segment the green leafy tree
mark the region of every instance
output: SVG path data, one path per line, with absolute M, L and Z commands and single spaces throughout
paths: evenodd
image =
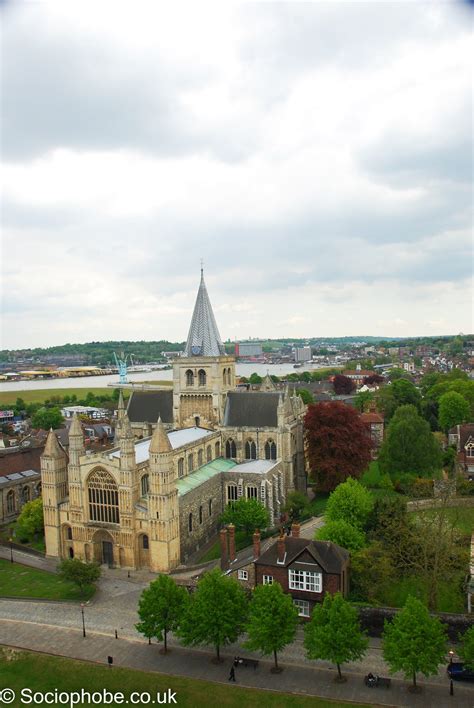
M 413 383 L 403 378 L 401 378 L 394 381 L 391 386 L 397 406 L 408 405 L 413 405 L 417 408 L 419 407 L 421 399 L 421 394 Z
M 43 500 L 39 496 L 38 498 L 25 504 L 22 509 L 17 521 L 15 533 L 22 540 L 30 540 L 36 536 L 44 534 Z
M 357 410 L 362 413 L 366 411 L 373 400 L 374 396 L 372 392 L 368 391 L 361 391 L 357 393 L 354 399 L 354 404 Z
M 249 378 L 249 383 L 252 384 L 261 384 L 263 379 L 262 378 L 261 376 L 254 372 L 254 373 L 251 374 Z
M 461 641 L 459 649 L 459 654 L 463 662 L 468 669 L 474 670 L 474 626 L 471 626 L 461 637 Z
M 248 535 L 253 532 L 256 528 L 262 529 L 267 528 L 270 522 L 269 511 L 256 499 L 245 499 L 243 497 L 233 504 L 228 506 L 220 518 L 223 523 L 233 523 L 237 528 L 242 529 Z
M 468 421 L 470 416 L 470 406 L 467 400 L 461 394 L 454 391 L 451 391 L 442 395 L 439 400 L 439 411 L 438 415 L 440 428 L 446 432 L 452 427 Z
M 298 491 L 295 491 L 288 493 L 285 505 L 283 509 L 288 515 L 291 521 L 300 519 L 308 507 L 308 498 L 302 493 Z
M 274 654 L 274 671 L 279 672 L 277 653 L 285 646 L 294 640 L 298 621 L 298 613 L 293 603 L 291 596 L 284 593 L 279 583 L 275 583 L 271 585 L 258 585 L 253 592 L 249 608 L 249 615 L 246 630 L 248 637 L 245 646 L 253 650 L 259 650 L 265 655 Z
M 417 687 L 417 674 L 421 673 L 426 676 L 435 675 L 440 664 L 444 663 L 447 647 L 446 628 L 437 617 L 431 617 L 425 605 L 418 599 L 410 595 L 407 600 L 404 607 L 394 618 L 391 622 L 385 621 L 382 645 L 383 656 L 390 668 L 391 674 L 401 670 L 407 679 L 411 677 L 413 681 L 413 689 Z
M 316 531 L 315 539 L 320 540 L 326 540 L 331 541 L 344 548 L 352 552 L 360 549 L 364 546 L 366 541 L 364 532 L 343 520 L 339 520 L 326 523 Z
M 63 418 L 59 409 L 56 407 L 49 408 L 43 407 L 40 408 L 33 414 L 31 423 L 33 428 L 40 428 L 45 430 L 61 428 L 63 422 Z
M 306 405 L 314 403 L 314 398 L 312 394 L 309 390 L 302 388 L 298 389 L 297 390 L 297 394 L 301 397 L 303 401 Z
M 167 636 L 169 631 L 177 631 L 189 601 L 189 596 L 185 588 L 177 585 L 169 575 L 160 575 L 156 580 L 150 583 L 149 587 L 144 590 L 140 598 L 138 612 L 141 621 L 136 626 L 137 630 L 147 638 L 154 638 L 164 642 L 164 653 L 167 653 Z
M 371 603 L 383 601 L 386 592 L 392 585 L 397 576 L 390 553 L 380 541 L 374 541 L 369 545 L 352 554 L 351 559 L 351 596 L 360 601 L 367 601 Z
M 374 499 L 372 494 L 358 481 L 350 477 L 346 481 L 338 485 L 335 490 L 331 494 L 328 501 L 325 514 L 326 518 L 330 521 L 344 520 L 356 528 L 363 529 L 370 514 L 374 506 Z
M 400 496 L 383 496 L 376 499 L 372 512 L 366 523 L 366 529 L 371 539 L 381 541 L 385 547 L 390 550 L 393 546 L 400 547 L 403 539 L 406 535 L 409 524 L 409 519 L 406 499 Z
M 215 646 L 217 660 L 220 661 L 220 648 L 227 644 L 235 642 L 244 629 L 248 608 L 248 603 L 244 590 L 236 580 L 222 575 L 219 569 L 214 570 L 204 574 L 200 580 L 183 617 L 178 631 L 178 635 L 184 645 L 193 646 L 203 644 Z
M 386 439 L 382 445 L 378 460 L 379 467 L 383 473 L 387 473 L 394 477 L 404 473 L 410 473 L 416 476 L 430 476 L 442 468 L 442 457 L 441 448 L 431 432 L 428 422 L 419 416 L 415 407 L 407 404 L 398 408 L 388 427 Z
M 78 559 L 65 559 L 58 565 L 58 571 L 61 577 L 76 584 L 79 588 L 81 594 L 84 594 L 84 590 L 89 586 L 96 582 L 100 578 L 101 569 L 98 563 L 85 563 Z
M 342 594 L 338 592 L 334 595 L 326 593 L 323 603 L 314 607 L 311 620 L 305 627 L 304 644 L 308 658 L 328 660 L 337 665 L 338 679 L 342 681 L 341 665 L 349 662 L 356 661 L 362 658 L 368 648 L 368 639 L 361 629 L 356 609 L 343 598 Z

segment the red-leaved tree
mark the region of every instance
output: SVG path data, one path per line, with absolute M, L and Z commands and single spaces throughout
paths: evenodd
M 333 381 L 334 390 L 337 395 L 350 394 L 355 388 L 355 383 L 348 377 L 341 374 L 336 374 Z
M 368 429 L 362 421 L 359 413 L 356 409 L 341 402 L 322 402 L 309 406 L 305 418 L 305 432 L 307 455 L 310 471 L 310 478 L 319 491 L 332 492 L 338 484 L 345 481 L 349 476 L 358 479 L 371 461 L 371 453 L 372 443 Z

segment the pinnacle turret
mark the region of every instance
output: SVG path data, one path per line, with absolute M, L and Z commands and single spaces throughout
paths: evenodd
M 52 428 L 50 428 L 43 453 L 43 456 L 54 458 L 60 458 L 65 456 L 64 451 L 59 444 L 57 437 Z
M 151 440 L 149 449 L 149 453 L 160 454 L 170 452 L 172 449 L 169 439 L 162 422 L 160 416 L 159 418 Z
M 203 271 L 201 268 L 201 279 L 192 318 L 184 353 L 185 357 L 199 356 L 202 357 L 216 357 L 225 355 L 225 349 L 221 340 L 204 280 Z

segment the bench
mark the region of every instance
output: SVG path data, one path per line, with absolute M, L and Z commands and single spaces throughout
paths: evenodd
M 384 687 L 387 689 L 389 689 L 391 685 L 391 680 L 392 679 L 378 676 L 369 677 L 367 674 L 364 679 L 365 685 L 369 687 Z
M 255 671 L 259 664 L 259 661 L 251 658 L 237 656 L 237 657 L 234 658 L 234 667 L 240 667 L 238 666 L 249 667 L 253 667 Z

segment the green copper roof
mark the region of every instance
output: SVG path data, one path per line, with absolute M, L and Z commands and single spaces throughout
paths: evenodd
M 186 494 L 213 477 L 232 468 L 236 465 L 235 461 L 228 459 L 218 458 L 213 461 L 203 466 L 194 472 L 185 477 L 182 478 L 177 481 L 178 494 L 181 496 Z

